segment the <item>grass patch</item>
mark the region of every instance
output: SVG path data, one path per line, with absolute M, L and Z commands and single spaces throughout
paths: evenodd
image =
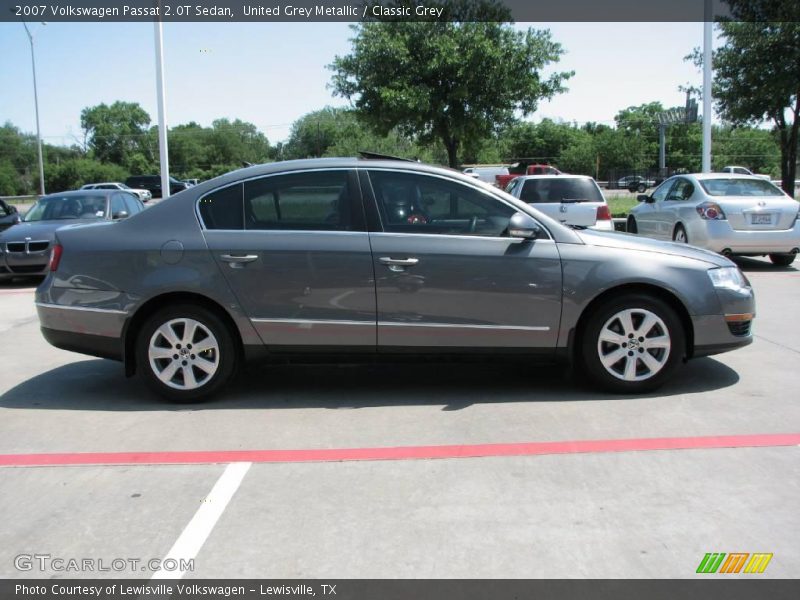
M 613 218 L 624 218 L 632 208 L 638 204 L 635 196 L 627 195 L 616 195 L 612 196 L 607 196 L 607 202 Z

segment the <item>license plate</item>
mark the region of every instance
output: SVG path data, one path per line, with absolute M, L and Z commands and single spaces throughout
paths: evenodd
M 772 214 L 754 214 L 751 216 L 752 222 L 751 220 L 752 224 L 757 225 L 761 224 L 768 225 L 772 224 Z

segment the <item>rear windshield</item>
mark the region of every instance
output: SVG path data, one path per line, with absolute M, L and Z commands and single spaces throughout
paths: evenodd
M 712 196 L 782 196 L 783 194 L 781 190 L 771 183 L 765 180 L 755 179 L 719 178 L 721 179 L 701 179 L 700 183 L 706 193 Z
M 593 202 L 604 202 L 604 198 L 594 182 L 588 179 L 550 178 L 546 179 L 535 179 L 525 180 L 521 193 L 520 199 L 528 204 L 545 203 L 576 202 L 588 201 Z
M 72 196 L 52 196 L 43 198 L 36 202 L 23 219 L 27 222 L 49 220 L 86 219 L 98 219 L 104 217 L 106 208 L 105 197 L 96 195 L 86 196 L 70 195 Z

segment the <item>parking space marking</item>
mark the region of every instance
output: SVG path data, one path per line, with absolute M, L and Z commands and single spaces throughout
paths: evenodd
M 229 464 L 199 508 L 167 554 L 161 562 L 162 568 L 153 575 L 151 579 L 180 579 L 185 574 L 185 570 L 166 570 L 162 567 L 168 559 L 174 560 L 178 566 L 186 566 L 186 561 L 194 559 L 200 550 L 251 466 L 248 461 Z
M 318 449 L 190 451 L 32 454 L 0 454 L 0 467 L 67 466 L 90 465 L 141 465 L 247 463 L 286 463 L 439 459 L 593 453 L 711 449 L 729 448 L 795 446 L 800 444 L 800 433 L 708 436 L 593 440 L 543 442 L 478 444 L 360 448 Z

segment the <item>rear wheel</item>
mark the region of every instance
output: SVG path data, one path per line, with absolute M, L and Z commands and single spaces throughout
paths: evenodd
M 786 267 L 792 264 L 795 259 L 796 254 L 795 256 L 794 252 L 789 254 L 770 254 L 769 257 L 771 261 L 775 266 Z
M 687 244 L 689 243 L 687 234 L 684 227 L 680 224 L 676 226 L 673 235 L 673 239 L 675 242 Z
M 189 402 L 205 399 L 223 387 L 233 375 L 236 361 L 236 348 L 231 333 L 225 323 L 214 313 L 204 308 L 190 305 L 179 305 L 161 310 L 149 318 L 141 329 L 136 341 L 137 370 L 148 387 L 160 395 L 172 401 Z
M 685 354 L 685 333 L 679 317 L 669 305 L 657 298 L 638 294 L 630 294 L 611 299 L 596 309 L 589 317 L 581 342 L 581 352 L 583 364 L 592 380 L 600 387 L 609 391 L 621 393 L 640 393 L 650 391 L 660 387 Z
M 638 234 L 638 229 L 636 221 L 633 216 L 629 216 L 627 220 L 626 229 L 627 233 Z
M 637 188 L 638 192 L 643 193 L 646 191 L 647 187 L 645 183 L 640 183 Z

